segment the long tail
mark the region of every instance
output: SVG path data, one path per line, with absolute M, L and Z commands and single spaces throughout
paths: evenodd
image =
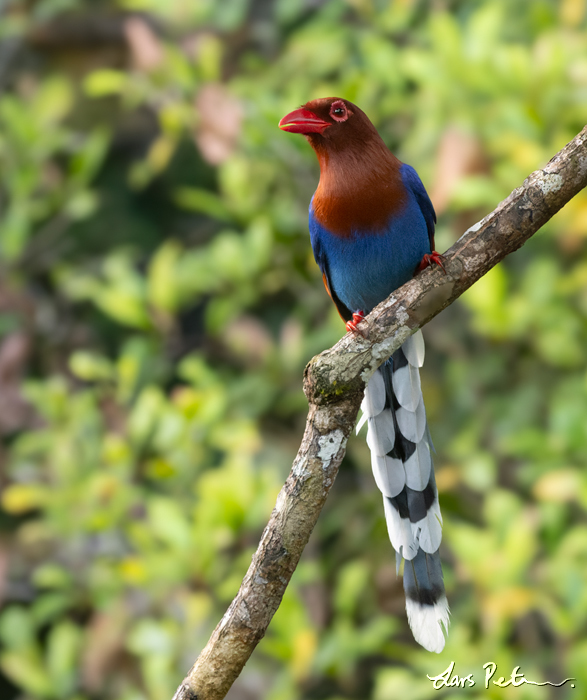
M 377 484 L 382 493 L 390 540 L 396 552 L 397 571 L 404 558 L 404 586 L 408 620 L 416 641 L 428 650 L 439 653 L 444 647 L 449 620 L 449 610 L 445 593 L 439 551 L 442 534 L 442 524 L 431 456 L 432 444 L 427 426 L 419 374 L 424 358 L 424 344 L 421 332 L 417 330 L 386 363 L 377 370 L 367 385 L 362 406 L 363 415 L 357 427 L 357 433 L 366 420 L 368 424 L 367 442 L 371 451 L 373 472 Z

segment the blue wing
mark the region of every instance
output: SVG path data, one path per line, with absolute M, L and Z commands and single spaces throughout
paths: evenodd
M 435 211 L 427 192 L 416 171 L 413 167 L 407 164 L 402 163 L 400 170 L 404 184 L 410 189 L 415 197 L 424 217 L 426 223 L 431 250 L 435 250 L 434 239 L 436 216 Z
M 327 255 L 321 242 L 320 231 L 320 227 L 317 223 L 313 211 L 313 197 L 309 209 L 309 226 L 311 242 L 315 260 L 319 267 L 322 273 L 324 285 L 328 294 L 334 303 L 342 319 L 346 322 L 352 318 L 352 313 L 341 301 L 333 288 L 329 268 Z

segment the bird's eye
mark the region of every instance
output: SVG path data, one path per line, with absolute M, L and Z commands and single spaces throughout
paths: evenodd
M 344 102 L 340 101 L 335 101 L 331 106 L 330 111 L 330 115 L 335 121 L 342 122 L 348 120 L 348 111 Z

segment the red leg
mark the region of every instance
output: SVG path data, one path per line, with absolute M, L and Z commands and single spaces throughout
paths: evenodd
M 444 265 L 444 256 L 433 250 L 431 254 L 425 254 L 422 259 L 422 260 L 415 270 L 415 275 L 428 267 L 433 264 L 440 266 L 446 275 L 446 271 Z
M 346 324 L 346 331 L 356 333 L 365 337 L 365 333 L 360 330 L 357 326 L 365 317 L 364 311 L 358 311 L 353 313 L 352 320 L 349 320 Z

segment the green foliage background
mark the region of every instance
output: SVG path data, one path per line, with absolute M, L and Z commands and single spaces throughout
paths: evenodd
M 279 117 L 311 98 L 335 94 L 354 100 L 368 113 L 394 152 L 417 168 L 440 213 L 436 247 L 443 250 L 582 129 L 587 112 L 587 3 L 583 0 L 394 0 L 111 0 L 4 1 L 0 25 L 0 475 L 2 486 L 0 521 L 0 697 L 33 700 L 168 700 L 236 592 L 302 436 L 306 405 L 300 385 L 305 362 L 339 338 L 344 330 L 322 287 L 307 236 L 307 207 L 319 174 L 314 157 L 304 139 L 277 130 Z M 443 559 L 453 622 L 445 651 L 437 658 L 412 641 L 363 435 L 353 439 L 335 487 L 270 630 L 228 697 L 232 700 L 494 698 L 578 698 L 587 692 L 587 200 L 582 193 L 525 246 L 425 328 L 429 356 L 422 375 L 445 521 Z M 533 681 L 576 679 L 576 687 L 484 688 L 482 665 L 490 660 L 507 679 L 516 665 Z M 473 672 L 476 686 L 437 691 L 427 679 L 453 662 L 460 677 Z

